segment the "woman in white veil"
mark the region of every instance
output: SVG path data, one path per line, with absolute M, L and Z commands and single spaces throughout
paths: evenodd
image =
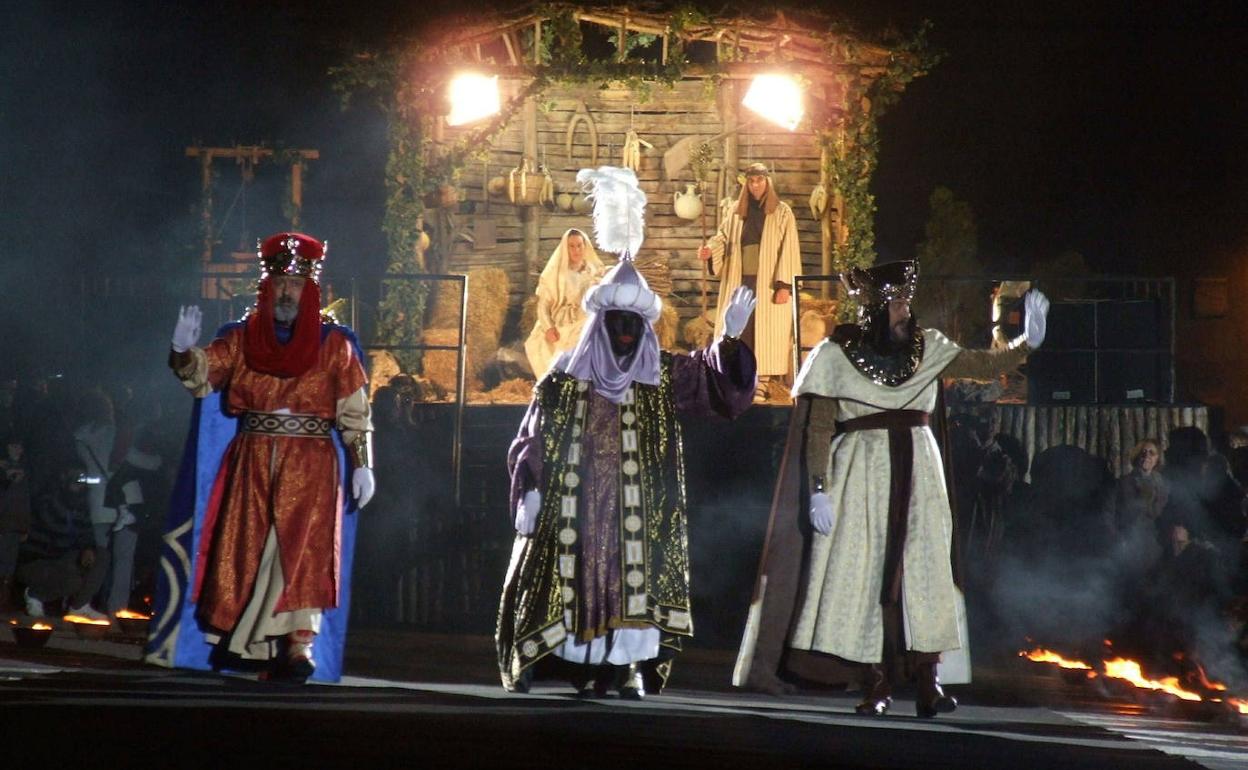
M 580 337 L 585 318 L 581 303 L 585 292 L 600 280 L 604 272 L 604 267 L 588 237 L 579 229 L 569 229 L 564 233 L 540 275 L 537 290 L 537 320 L 525 344 L 525 351 L 535 377 L 539 380 L 544 376 L 559 353 L 573 348 Z

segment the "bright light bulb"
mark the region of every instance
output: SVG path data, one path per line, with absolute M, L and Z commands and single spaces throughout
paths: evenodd
M 449 85 L 449 93 L 452 109 L 446 120 L 448 126 L 456 126 L 474 122 L 498 113 L 501 108 L 497 76 L 487 76 L 475 74 L 462 74 L 455 77 Z
M 802 91 L 795 79 L 785 75 L 760 75 L 755 77 L 743 101 L 744 106 L 770 121 L 782 126 L 791 131 L 795 130 L 804 114 Z

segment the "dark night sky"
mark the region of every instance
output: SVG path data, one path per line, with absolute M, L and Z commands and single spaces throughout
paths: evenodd
M 1164 272 L 1247 249 L 1248 182 L 1245 25 L 1232 11 L 1213 6 L 1067 3 L 855 2 L 823 4 L 869 25 L 934 20 L 933 40 L 948 56 L 930 75 L 915 82 L 883 121 L 881 163 L 874 187 L 879 207 L 877 238 L 883 259 L 909 256 L 922 236 L 928 196 L 935 185 L 946 185 L 972 204 L 979 222 L 981 259 L 994 270 L 1025 270 L 1032 261 L 1076 249 L 1101 272 Z M 4 244 L 0 281 L 11 300 L 0 316 L 6 323 L 46 309 L 44 304 L 23 309 L 24 286 L 48 287 L 66 271 L 189 269 L 191 262 L 179 246 L 193 240 L 199 172 L 182 150 L 196 140 L 216 144 L 267 142 L 322 150 L 310 173 L 305 226 L 334 243 L 329 271 L 367 276 L 382 267 L 384 126 L 367 108 L 341 112 L 324 72 L 347 53 L 411 23 L 424 4 L 318 2 L 181 4 L 140 1 L 123 3 L 36 2 L 3 11 L 0 56 L 5 86 L 0 92 L 0 229 Z

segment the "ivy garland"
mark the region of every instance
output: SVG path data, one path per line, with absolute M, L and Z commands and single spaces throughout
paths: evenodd
M 877 167 L 879 146 L 878 119 L 898 101 L 905 86 L 937 64 L 942 56 L 930 48 L 927 39 L 931 22 L 924 22 L 911 38 L 890 47 L 890 57 L 883 73 L 869 78 L 857 71 L 842 72 L 839 76 L 845 98 L 846 109 L 829 125 L 819 131 L 820 143 L 824 152 L 826 176 L 842 200 L 842 222 L 848 231 L 845 243 L 836 243 L 833 253 L 833 271 L 839 273 L 851 267 L 867 267 L 875 263 L 874 230 L 875 199 L 868 186 Z M 830 55 L 849 61 L 854 61 L 852 36 L 830 43 Z M 842 320 L 850 320 L 857 311 L 851 303 L 844 302 L 841 309 Z

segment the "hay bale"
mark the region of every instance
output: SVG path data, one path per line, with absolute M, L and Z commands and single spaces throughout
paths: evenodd
M 486 365 L 491 361 L 498 348 L 506 317 L 509 297 L 509 278 L 504 270 L 492 267 L 469 270 L 469 301 L 467 311 L 467 322 L 468 370 L 472 377 L 479 378 Z
M 515 404 L 528 404 L 533 396 L 535 386 L 531 379 L 519 378 L 502 381 L 496 388 L 483 394 L 484 398 L 490 403 Z
M 799 322 L 800 338 L 804 346 L 811 346 L 828 335 L 830 331 L 826 319 L 814 310 L 803 310 Z
M 460 304 L 461 284 L 457 281 L 437 281 L 434 285 L 430 310 L 426 324 L 426 328 L 458 328 L 460 324 Z
M 660 349 L 669 350 L 675 346 L 677 329 L 679 328 L 679 316 L 671 297 L 664 298 L 660 317 L 654 324 L 659 343 Z
M 703 315 L 687 320 L 682 327 L 682 338 L 691 350 L 702 349 L 711 343 L 714 331 L 714 327 Z
M 369 387 L 369 395 L 370 399 L 375 395 L 378 389 L 389 384 L 393 378 L 401 374 L 401 368 L 395 356 L 389 351 L 369 351 L 370 362 L 369 369 L 370 374 Z
M 426 350 L 423 355 L 423 375 L 436 386 L 453 393 L 457 390 L 457 353 L 453 350 Z M 459 341 L 459 330 L 457 326 L 453 328 L 428 328 L 423 331 L 422 343 L 430 345 L 457 345 Z
M 482 372 L 494 357 L 499 345 L 508 307 L 509 280 L 505 271 L 498 268 L 482 268 L 469 271 L 468 276 L 469 293 L 467 306 L 466 355 L 466 380 L 480 380 Z M 457 345 L 459 340 L 459 295 L 457 283 L 443 282 L 437 289 L 430 322 L 424 332 L 424 343 L 438 345 Z M 454 389 L 455 351 L 427 351 L 424 355 L 424 374 L 440 385 Z

